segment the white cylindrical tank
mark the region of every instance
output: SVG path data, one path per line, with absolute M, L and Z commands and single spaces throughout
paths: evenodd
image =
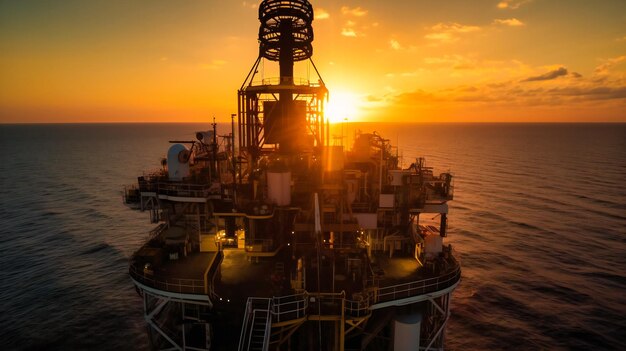
M 181 181 L 183 178 L 188 177 L 190 173 L 189 166 L 190 151 L 187 147 L 181 144 L 174 144 L 169 148 L 167 156 L 168 176 L 169 180 L 177 181 Z
M 419 350 L 420 342 L 420 335 L 422 316 L 419 312 L 415 314 L 405 315 L 399 315 L 395 317 L 394 324 L 394 351 L 412 351 Z
M 291 199 L 291 172 L 267 172 L 268 195 L 269 201 L 279 206 L 286 206 L 290 205 Z

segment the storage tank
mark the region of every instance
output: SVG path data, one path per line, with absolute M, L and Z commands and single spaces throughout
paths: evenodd
M 269 201 L 279 206 L 286 206 L 290 205 L 291 199 L 291 172 L 267 172 L 268 195 Z
M 395 317 L 394 324 L 394 351 L 412 351 L 419 350 L 420 342 L 420 333 L 422 316 L 419 312 L 415 314 L 405 315 L 399 315 Z
M 190 172 L 189 167 L 190 152 L 188 148 L 181 144 L 174 144 L 169 148 L 167 156 L 168 174 L 169 180 L 176 181 L 180 181 L 189 176 Z

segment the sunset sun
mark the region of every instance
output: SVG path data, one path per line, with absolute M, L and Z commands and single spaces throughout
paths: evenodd
M 351 121 L 357 121 L 361 118 L 359 108 L 360 102 L 359 98 L 356 94 L 344 91 L 331 92 L 327 104 L 325 107 L 325 116 L 330 123 L 340 123 L 346 120 Z

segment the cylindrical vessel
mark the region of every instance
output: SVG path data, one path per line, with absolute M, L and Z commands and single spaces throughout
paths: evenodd
M 169 148 L 167 156 L 168 176 L 169 180 L 176 181 L 180 181 L 189 176 L 190 172 L 189 167 L 189 162 L 190 152 L 187 147 L 181 144 L 174 144 Z
M 418 313 L 414 314 L 396 316 L 394 323 L 394 351 L 414 351 L 419 350 L 420 342 L 420 334 L 422 315 Z

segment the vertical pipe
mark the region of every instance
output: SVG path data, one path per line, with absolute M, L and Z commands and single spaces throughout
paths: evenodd
M 379 194 L 382 194 L 382 185 L 383 179 L 382 181 L 383 173 L 383 160 L 384 144 L 384 140 L 381 139 L 380 161 L 379 168 Z
M 235 114 L 231 114 L 231 133 L 232 141 L 231 139 L 232 157 L 232 170 L 233 192 L 233 208 L 235 208 L 236 204 L 236 186 L 237 182 L 236 175 L 236 166 L 235 143 L 235 124 L 234 122 Z
M 183 322 L 182 325 L 182 346 L 183 350 L 186 349 L 186 340 L 185 329 L 185 325 L 184 321 L 185 319 L 185 315 L 184 302 L 181 302 L 181 310 Z
M 213 121 L 213 142 L 211 147 L 212 151 L 212 157 L 213 159 L 211 163 L 211 180 L 218 179 L 218 166 L 217 155 L 218 151 L 217 134 L 216 121 L 214 116 Z
M 345 296 L 342 296 L 341 318 L 340 323 L 340 329 L 339 333 L 340 339 L 339 351 L 344 351 L 345 339 Z
M 446 237 L 447 235 L 447 215 L 446 213 L 442 213 L 441 215 L 440 230 L 440 236 L 442 237 Z
M 239 135 L 241 136 L 245 135 L 242 132 L 242 116 L 243 118 L 242 106 L 241 91 L 238 91 L 238 105 L 237 109 L 238 113 L 238 127 Z M 243 143 L 245 139 L 243 137 L 239 138 L 239 146 L 240 148 L 245 145 L 240 144 Z

